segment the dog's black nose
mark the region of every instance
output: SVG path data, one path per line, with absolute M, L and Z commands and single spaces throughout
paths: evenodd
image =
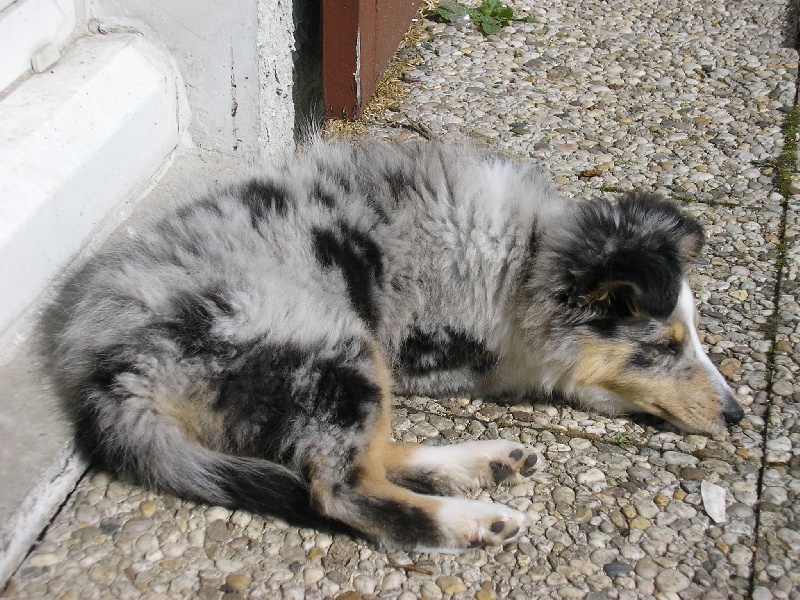
M 723 415 L 725 420 L 728 425 L 734 425 L 739 423 L 743 418 L 745 413 L 743 409 L 731 392 L 727 393 L 723 403 Z
M 728 425 L 734 425 L 739 423 L 743 418 L 745 413 L 741 407 L 737 405 L 733 409 L 724 411 L 724 416 L 725 420 Z

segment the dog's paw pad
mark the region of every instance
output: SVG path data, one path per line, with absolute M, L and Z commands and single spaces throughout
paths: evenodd
M 540 459 L 539 455 L 532 446 L 519 445 L 508 453 L 507 458 L 505 462 L 509 465 L 513 472 L 517 472 L 524 476 L 528 476 L 535 472 Z
M 511 539 L 518 535 L 520 531 L 520 527 L 517 525 L 509 523 L 505 521 L 495 521 L 489 528 L 490 533 L 505 540 Z
M 511 541 L 519 537 L 525 526 L 525 514 L 503 507 L 502 514 L 495 516 L 495 518 L 484 531 L 478 542 L 484 545 L 501 545 Z
M 502 463 L 498 461 L 492 461 L 489 466 L 492 472 L 492 477 L 495 484 L 499 484 L 509 478 L 513 474 L 514 470 L 510 465 Z

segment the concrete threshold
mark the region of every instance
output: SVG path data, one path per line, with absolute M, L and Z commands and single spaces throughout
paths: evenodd
M 75 453 L 70 422 L 36 356 L 34 328 L 37 315 L 59 288 L 57 281 L 43 295 L 39 304 L 22 319 L 28 324 L 3 337 L 15 350 L 0 363 L 0 590 L 24 558 L 38 537 L 72 491 L 88 465 Z M 73 262 L 66 274 L 85 262 L 105 240 L 111 242 L 119 236 L 127 236 L 138 221 L 157 211 L 227 182 L 251 170 L 236 159 L 194 149 L 183 149 L 151 191 L 128 211 L 128 217 L 109 233 L 102 233 Z

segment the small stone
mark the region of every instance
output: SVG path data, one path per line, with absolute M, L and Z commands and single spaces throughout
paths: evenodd
M 628 474 L 632 479 L 637 480 L 644 480 L 648 478 L 652 477 L 652 471 L 638 466 L 633 466 L 628 469 Z
M 522 123 L 516 123 L 511 125 L 510 131 L 516 135 L 524 135 L 530 133 L 530 128 L 526 124 Z
M 632 571 L 632 567 L 628 564 L 624 562 L 618 561 L 608 563 L 603 566 L 603 570 L 607 576 L 613 578 L 620 575 L 625 575 Z
M 649 500 L 637 500 L 633 503 L 639 515 L 647 519 L 652 519 L 659 514 L 660 510 L 655 504 L 655 503 Z
M 129 533 L 142 533 L 149 530 L 154 527 L 154 523 L 152 519 L 143 517 L 131 519 L 124 523 L 122 530 Z
M 631 520 L 629 524 L 631 529 L 644 530 L 648 529 L 651 525 L 651 522 L 643 517 L 637 516 Z
M 175 558 L 165 558 L 159 562 L 159 566 L 161 569 L 168 570 L 176 569 L 180 567 L 183 562 Z
M 421 437 L 435 437 L 439 435 L 439 431 L 432 425 L 426 421 L 421 421 L 412 427 L 408 430 L 415 435 Z
M 593 513 L 591 508 L 585 504 L 581 504 L 575 509 L 573 517 L 574 520 L 579 523 L 586 523 L 593 517 Z
M 441 590 L 433 581 L 424 581 L 420 587 L 420 595 L 423 600 L 439 600 L 444 596 Z
M 375 590 L 377 586 L 377 581 L 372 577 L 365 575 L 357 575 L 353 581 L 353 586 L 356 591 L 363 595 L 372 594 Z
M 660 508 L 664 508 L 669 505 L 670 500 L 667 496 L 659 492 L 654 497 L 653 501 L 656 506 Z
M 686 498 L 687 494 L 684 490 L 678 489 L 673 492 L 673 497 L 675 500 L 682 501 Z
M 223 507 L 217 506 L 212 506 L 205 510 L 206 521 L 210 523 L 216 520 L 220 520 L 225 521 L 231 516 L 231 511 Z
M 606 477 L 605 473 L 599 469 L 595 468 L 592 468 L 577 475 L 577 482 L 582 485 L 604 481 Z
M 146 501 L 141 504 L 139 508 L 141 513 L 145 517 L 150 517 L 154 515 L 157 509 L 157 504 L 153 501 Z
M 476 414 L 480 418 L 490 421 L 496 421 L 506 414 L 507 410 L 506 408 L 494 404 L 488 403 L 489 404 L 484 404 Z
M 794 392 L 794 388 L 792 384 L 787 381 L 780 380 L 774 382 L 772 386 L 772 390 L 776 395 L 784 397 L 788 397 L 792 396 Z
M 680 470 L 680 477 L 686 480 L 701 480 L 705 478 L 706 474 L 704 470 L 699 468 L 693 467 L 685 467 Z
M 362 600 L 361 595 L 354 591 L 346 591 L 336 596 L 335 600 Z
M 778 539 L 789 545 L 791 549 L 795 551 L 800 550 L 800 532 L 784 527 L 780 527 L 776 533 Z
M 696 466 L 700 460 L 697 457 L 677 451 L 670 450 L 663 453 L 662 456 L 667 465 L 675 465 L 680 467 L 689 466 Z
M 153 563 L 159 562 L 164 559 L 164 555 L 160 548 L 156 548 L 147 552 L 144 557 L 146 561 Z
M 392 571 L 385 576 L 381 585 L 381 591 L 388 591 L 397 589 L 401 588 L 403 583 L 405 580 L 405 576 L 401 572 L 397 571 Z
M 94 566 L 89 569 L 88 574 L 89 577 L 92 581 L 109 583 L 113 581 L 117 573 L 113 567 L 101 563 Z
M 206 538 L 213 541 L 225 541 L 230 537 L 226 522 L 219 519 L 211 522 L 206 528 Z
M 792 444 L 791 440 L 787 437 L 780 437 L 773 439 L 766 442 L 766 446 L 767 450 L 773 451 L 784 452 L 790 452 L 792 449 Z
M 649 557 L 644 557 L 638 561 L 635 567 L 635 574 L 644 579 L 652 579 L 657 575 L 659 568 L 653 559 Z
M 655 578 L 655 584 L 658 591 L 664 593 L 677 593 L 682 591 L 688 587 L 690 583 L 689 579 L 676 569 L 665 569 L 658 574 Z
M 303 579 L 304 583 L 308 586 L 312 586 L 316 584 L 320 581 L 325 577 L 325 571 L 321 568 L 317 566 L 306 567 L 303 571 Z
M 735 290 L 728 292 L 728 295 L 742 302 L 748 298 L 748 291 L 741 289 L 739 290 Z
M 297 562 L 299 563 L 306 560 L 306 554 L 302 547 L 296 546 L 285 546 L 280 549 L 279 553 L 289 564 Z
M 754 510 L 749 506 L 745 504 L 736 502 L 730 505 L 727 509 L 727 514 L 733 519 L 737 519 L 741 520 L 756 516 Z
M 158 540 L 155 535 L 145 533 L 138 537 L 135 543 L 135 548 L 145 553 L 158 548 Z
M 569 446 L 574 450 L 580 452 L 586 451 L 592 448 L 592 443 L 590 440 L 582 438 L 572 438 L 569 442 Z
M 53 565 L 59 562 L 59 556 L 53 553 L 44 553 L 40 554 L 33 555 L 27 560 L 25 564 L 29 566 L 38 567 L 48 567 Z
M 720 364 L 718 368 L 719 370 L 724 376 L 729 377 L 740 373 L 742 364 L 739 360 L 732 358 L 725 358 Z
M 497 596 L 494 590 L 489 587 L 481 587 L 479 591 L 475 595 L 476 600 L 496 600 Z
M 786 488 L 774 486 L 770 486 L 763 489 L 761 498 L 761 502 L 765 502 L 778 505 L 782 505 L 788 503 L 788 493 Z
M 247 574 L 239 573 L 235 573 L 227 576 L 225 580 L 225 584 L 229 591 L 238 592 L 247 589 L 251 584 L 252 580 Z
M 452 596 L 453 595 L 466 591 L 467 587 L 455 577 L 451 576 L 443 576 L 436 579 L 436 585 L 439 587 L 443 594 Z
M 715 523 L 721 523 L 727 520 L 726 509 L 726 490 L 723 488 L 704 479 L 701 485 L 701 495 L 706 512 Z
M 559 503 L 572 504 L 575 500 L 576 496 L 574 491 L 570 488 L 563 486 L 558 486 L 552 490 L 552 498 L 555 503 Z

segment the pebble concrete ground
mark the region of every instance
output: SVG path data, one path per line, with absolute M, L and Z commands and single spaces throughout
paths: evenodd
M 498 437 L 537 445 L 546 460 L 536 475 L 479 494 L 528 513 L 529 532 L 512 545 L 451 554 L 386 551 L 361 540 L 288 526 L 270 518 L 187 502 L 90 471 L 9 583 L 3 598 L 313 598 L 410 600 L 416 598 L 580 598 L 739 599 L 800 598 L 800 202 L 800 187 L 794 182 L 798 53 L 785 38 L 793 29 L 786 0 L 524 0 L 511 3 L 517 15 L 536 17 L 534 23 L 515 23 L 487 38 L 475 29 L 425 20 L 423 39 L 415 45 L 422 61 L 402 75 L 407 95 L 367 125 L 370 137 L 401 139 L 426 135 L 453 141 L 468 139 L 503 153 L 539 161 L 566 194 L 578 198 L 613 196 L 634 188 L 653 189 L 678 201 L 704 225 L 709 244 L 689 275 L 698 296 L 703 340 L 745 407 L 746 418 L 722 437 L 691 436 L 645 419 L 608 418 L 572 407 L 541 403 L 510 406 L 468 399 L 397 398 L 392 432 L 399 440 L 438 443 Z

